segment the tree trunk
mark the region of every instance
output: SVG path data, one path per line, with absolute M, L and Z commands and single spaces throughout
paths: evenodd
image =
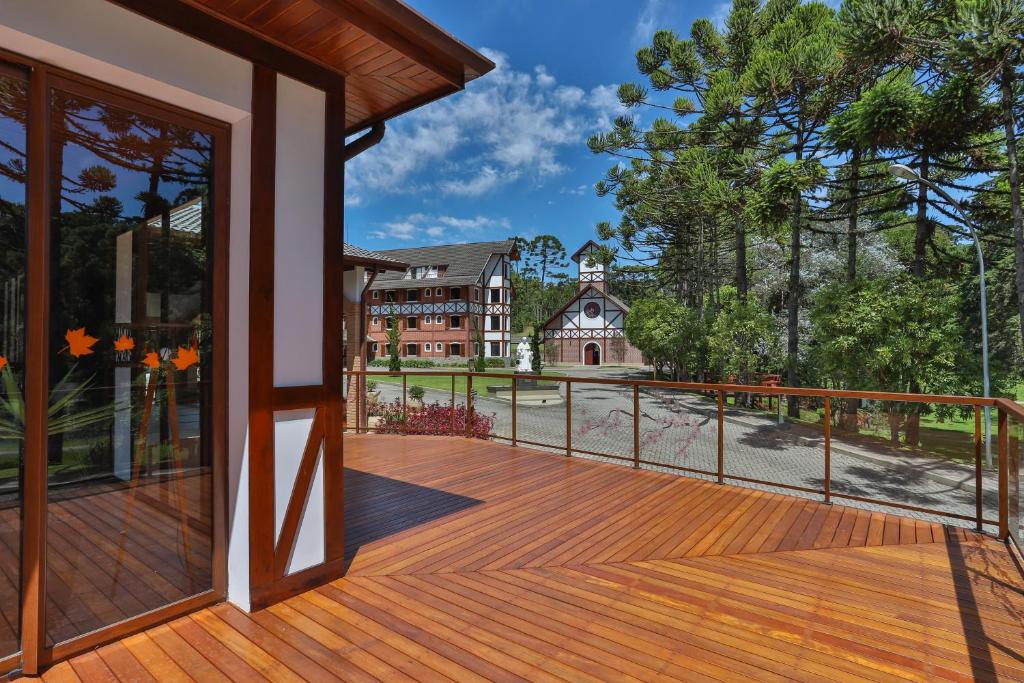
M 912 273 L 915 278 L 923 278 L 925 273 L 925 253 L 929 232 L 930 223 L 927 214 L 927 203 L 928 191 L 927 187 L 923 182 L 919 182 L 919 190 L 917 200 L 917 207 L 916 226 L 912 267 Z M 921 151 L 920 175 L 923 180 L 929 179 L 929 156 L 927 151 Z
M 745 230 L 743 222 L 742 215 L 738 214 L 735 219 L 735 235 L 736 285 L 738 297 L 741 301 L 746 301 L 748 290 L 748 285 L 746 257 Z
M 860 148 L 854 148 L 851 157 L 851 168 L 849 194 L 849 210 L 847 230 L 847 280 L 851 282 L 855 280 L 857 275 L 857 255 L 858 237 L 857 232 L 859 208 L 859 180 L 861 157 L 861 152 Z M 860 406 L 860 399 L 848 399 L 845 403 L 842 419 L 843 428 L 848 431 L 854 433 L 858 432 L 858 422 L 857 417 Z
M 847 281 L 855 280 L 857 273 L 857 243 L 858 237 L 857 232 L 859 208 L 859 178 L 861 158 L 861 152 L 859 148 L 855 148 L 852 153 L 851 160 L 851 169 L 849 193 L 849 210 L 847 230 Z
M 1014 239 L 1015 280 L 1016 284 L 1020 331 L 1021 336 L 1024 341 L 1024 213 L 1022 213 L 1019 170 L 1016 143 L 1016 127 L 1014 93 L 1015 72 L 1012 66 L 1008 65 L 1002 70 L 1000 86 L 1003 122 L 1005 131 L 1011 206 L 1011 215 Z
M 800 271 L 802 200 L 800 191 L 796 190 L 793 197 L 793 218 L 791 228 L 791 236 L 787 309 L 787 385 L 793 387 L 800 386 L 797 367 L 799 340 Z M 799 404 L 797 396 L 789 395 L 787 399 L 787 412 L 790 417 L 799 417 Z M 796 158 L 801 159 L 801 152 L 798 148 Z

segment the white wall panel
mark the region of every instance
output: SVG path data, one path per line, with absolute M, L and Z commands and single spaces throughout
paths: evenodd
M 276 386 L 293 386 L 322 383 L 323 305 L 323 269 L 325 93 L 286 77 L 278 76 L 277 137 L 275 267 L 274 381 Z

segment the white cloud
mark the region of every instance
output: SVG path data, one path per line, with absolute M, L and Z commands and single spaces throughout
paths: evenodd
M 677 14 L 683 5 L 675 0 L 644 0 L 643 5 L 638 15 L 634 28 L 633 40 L 636 47 L 650 45 L 655 32 L 661 29 L 677 27 L 682 25 Z
M 496 218 L 480 215 L 469 217 L 459 217 L 447 215 L 435 215 L 420 213 L 413 213 L 398 220 L 385 223 L 368 235 L 375 239 L 404 241 L 421 240 L 425 237 L 435 239 L 444 238 L 444 243 L 458 243 L 467 241 L 467 238 L 479 238 L 485 233 L 495 231 L 510 231 L 511 223 L 505 218 Z
M 504 53 L 483 49 L 484 53 L 496 63 L 495 71 L 468 85 L 466 91 L 423 107 L 391 123 L 383 142 L 349 162 L 346 174 L 348 206 L 360 205 L 380 194 L 427 192 L 470 197 L 483 195 L 525 177 L 538 183 L 567 171 L 560 156 L 564 149 L 581 146 L 588 135 L 609 127 L 612 117 L 622 111 L 615 96 L 616 86 L 602 84 L 588 91 L 574 85 L 560 85 L 544 65 L 536 65 L 531 73 L 514 70 Z

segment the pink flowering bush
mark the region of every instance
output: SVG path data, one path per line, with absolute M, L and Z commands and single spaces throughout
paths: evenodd
M 455 434 L 464 435 L 466 423 L 466 407 L 458 405 L 454 407 L 437 403 L 425 404 L 419 409 L 407 406 L 404 416 L 401 402 L 397 399 L 393 402 L 377 404 L 370 409 L 371 416 L 380 418 L 376 429 L 379 433 L 390 434 L 451 435 L 454 420 Z M 473 411 L 468 437 L 486 439 L 491 435 L 495 416 Z

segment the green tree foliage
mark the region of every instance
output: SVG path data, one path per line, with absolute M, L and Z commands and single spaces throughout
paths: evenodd
M 1024 108 L 1024 5 L 1018 0 L 845 0 L 837 10 L 822 2 L 794 0 L 734 0 L 723 25 L 699 18 L 685 36 L 663 26 L 635 56 L 641 81 L 620 85 L 619 100 L 629 113 L 587 141 L 591 150 L 615 162 L 595 189 L 614 198 L 619 220 L 597 224 L 597 236 L 613 245 L 630 271 L 622 290 L 653 319 L 633 321 L 633 332 L 646 354 L 657 348 L 666 365 L 672 349 L 657 346 L 674 333 L 656 324 L 671 301 L 697 320 L 694 333 L 707 344 L 709 369 L 752 376 L 768 363 L 732 325 L 773 323 L 785 333 L 785 384 L 830 382 L 842 388 L 873 389 L 882 381 L 914 392 L 969 387 L 977 363 L 963 363 L 956 383 L 940 363 L 909 363 L 899 372 L 865 373 L 865 363 L 880 361 L 877 353 L 834 353 L 828 374 L 821 372 L 820 351 L 839 330 L 818 302 L 834 300 L 861 307 L 860 294 L 876 296 L 881 306 L 891 285 L 890 324 L 903 317 L 903 334 L 923 324 L 939 325 L 946 337 L 938 357 L 979 358 L 978 269 L 963 216 L 923 184 L 896 180 L 887 170 L 894 163 L 906 164 L 965 204 L 981 237 L 989 271 L 992 365 L 1005 385 L 1024 373 L 1024 236 L 1017 155 L 1020 111 Z M 938 294 L 919 312 L 911 301 L 928 291 Z M 701 366 L 687 360 L 674 363 L 676 372 Z M 947 318 L 930 317 L 941 299 Z M 740 304 L 754 300 L 758 314 Z
M 734 287 L 723 287 L 721 306 L 710 325 L 707 343 L 709 360 L 723 379 L 733 375 L 743 384 L 756 383 L 757 373 L 777 373 L 782 364 L 782 352 L 779 342 L 780 337 L 777 320 L 765 307 L 753 298 L 741 299 Z
M 675 379 L 688 377 L 688 373 L 700 367 L 704 354 L 704 335 L 699 317 L 695 311 L 664 295 L 637 300 L 626 317 L 624 329 L 627 340 L 660 368 L 667 368 Z
M 401 333 L 399 327 L 399 322 L 392 309 L 389 313 L 387 319 L 387 336 L 389 351 L 388 369 L 392 372 L 399 372 L 402 368 L 400 355 L 401 341 Z

